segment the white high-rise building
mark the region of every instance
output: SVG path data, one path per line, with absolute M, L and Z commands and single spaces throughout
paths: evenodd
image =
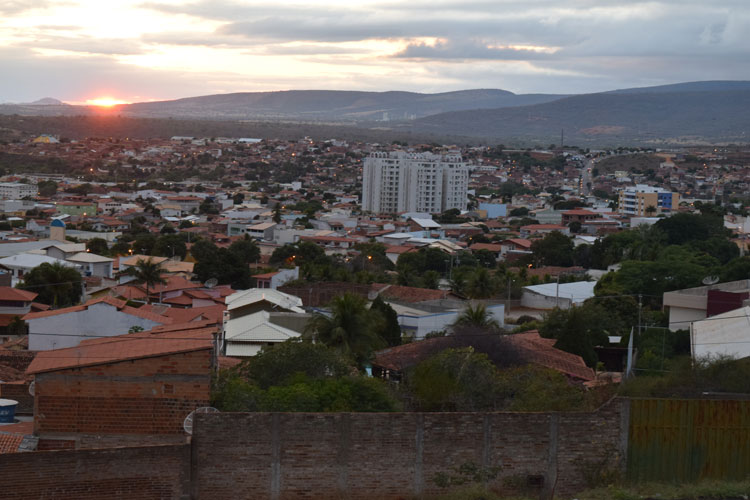
M 437 155 L 430 153 L 409 153 L 399 151 L 390 153 L 382 152 L 374 153 L 364 160 L 362 210 L 377 213 L 422 212 L 427 213 L 440 213 L 453 208 L 464 210 L 467 204 L 469 169 L 459 154 Z
M 23 199 L 25 197 L 30 197 L 35 198 L 37 195 L 37 186 L 13 182 L 15 183 L 0 183 L 0 199 L 19 200 Z

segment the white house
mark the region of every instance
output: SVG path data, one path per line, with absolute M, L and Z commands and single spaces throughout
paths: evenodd
M 77 346 L 81 341 L 93 338 L 110 337 L 127 333 L 132 327 L 139 327 L 144 330 L 149 330 L 157 326 L 174 322 L 171 318 L 125 305 L 127 301 L 106 297 L 89 301 L 81 305 L 61 309 L 30 313 L 23 316 L 29 327 L 29 350 L 49 350 Z
M 690 327 L 691 351 L 693 358 L 727 356 L 739 359 L 750 356 L 750 305 L 741 308 L 725 312 L 707 319 L 693 322 Z
M 67 261 L 80 266 L 84 276 L 93 276 L 109 278 L 113 278 L 113 265 L 114 259 L 87 252 L 79 252 L 67 258 Z
M 594 296 L 595 281 L 580 281 L 569 283 L 550 283 L 523 287 L 521 302 L 522 307 L 537 309 L 553 309 L 557 307 L 564 309 L 568 309 L 574 305 L 581 305 L 585 300 Z
M 57 263 L 61 264 L 65 266 L 74 268 L 80 271 L 80 266 L 73 263 L 51 257 L 44 255 L 29 253 L 22 253 L 0 259 L 0 269 L 8 270 L 12 276 L 12 285 L 14 286 L 19 281 L 23 279 L 24 275 L 36 267 L 44 263 L 52 264 Z
M 247 290 L 240 291 L 226 297 L 225 301 L 227 308 L 224 314 L 222 337 L 222 348 L 227 356 L 254 356 L 263 346 L 278 342 L 283 342 L 289 338 L 299 336 L 299 332 L 270 322 L 270 312 L 282 312 L 304 314 L 301 298 L 268 288 L 264 289 L 255 288 Z

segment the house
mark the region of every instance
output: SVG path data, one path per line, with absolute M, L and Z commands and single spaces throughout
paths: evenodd
M 663 294 L 663 305 L 669 308 L 669 328 L 673 331 L 689 328 L 691 323 L 737 309 L 750 304 L 750 279 L 734 281 L 672 291 Z
M 0 286 L 0 343 L 6 342 L 20 333 L 16 331 L 8 331 L 8 327 L 15 319 L 23 316 L 33 310 L 43 310 L 49 307 L 43 304 L 36 304 L 32 301 L 39 295 L 30 291 L 4 286 Z
M 569 228 L 565 226 L 556 224 L 532 224 L 530 225 L 522 226 L 520 229 L 520 234 L 522 238 L 527 238 L 532 235 L 545 235 L 555 231 L 559 232 L 567 236 L 570 234 Z
M 274 232 L 275 226 L 276 228 L 276 223 L 270 222 L 265 222 L 252 225 L 247 225 L 244 233 L 258 240 L 262 240 L 269 241 L 273 240 Z
M 295 267 L 292 269 L 280 269 L 279 271 L 255 275 L 253 277 L 256 281 L 256 288 L 269 289 L 276 289 L 288 282 L 299 279 L 299 267 Z
M 25 276 L 25 275 L 33 269 L 38 266 L 45 263 L 52 264 L 56 263 L 79 270 L 82 268 L 74 263 L 43 255 L 28 253 L 22 253 L 0 259 L 0 269 L 4 269 L 11 273 L 13 286 Z
M 86 243 L 61 243 L 55 242 L 42 248 L 47 256 L 57 259 L 66 260 L 72 256 L 82 252 L 86 252 Z
M 87 252 L 79 252 L 67 258 L 67 261 L 79 266 L 84 276 L 96 276 L 108 278 L 113 278 L 113 265 L 114 259 Z
M 186 442 L 183 421 L 193 409 L 209 405 L 211 376 L 215 365 L 214 336 L 218 329 L 214 326 L 198 323 L 168 327 L 102 339 L 90 339 L 77 346 L 38 353 L 26 371 L 34 377 L 34 431 L 43 449 L 98 448 L 104 443 L 108 446 Z
M 224 316 L 221 347 L 224 354 L 231 356 L 252 356 L 258 353 L 263 346 L 278 342 L 283 342 L 289 338 L 299 336 L 304 327 L 307 317 L 302 307 L 302 299 L 273 289 L 265 289 L 255 288 L 234 293 L 226 298 L 227 310 Z M 272 313 L 294 313 L 301 322 L 296 330 L 275 322 Z
M 174 322 L 170 318 L 129 306 L 126 301 L 107 297 L 92 300 L 80 305 L 60 309 L 29 313 L 23 316 L 29 327 L 29 350 L 43 351 L 77 346 L 83 340 L 94 338 L 111 337 L 124 334 L 136 327 L 145 330 Z
M 398 381 L 408 369 L 446 349 L 473 347 L 481 352 L 485 352 L 495 364 L 501 365 L 505 362 L 533 364 L 558 371 L 574 382 L 581 383 L 593 381 L 595 377 L 593 370 L 587 366 L 581 357 L 555 348 L 555 339 L 542 338 L 536 329 L 518 334 L 498 336 L 496 341 L 489 343 L 480 341 L 476 335 L 450 335 L 418 341 L 386 349 L 376 352 L 373 362 L 373 375 Z
M 575 305 L 582 304 L 585 300 L 594 296 L 594 291 L 595 281 L 579 281 L 570 283 L 550 283 L 523 287 L 523 293 L 521 299 L 521 306 L 533 309 L 553 309 L 557 307 L 564 309 L 568 309 Z
M 745 306 L 740 308 L 731 310 L 708 318 L 690 323 L 691 353 L 694 359 L 713 357 L 726 356 L 738 359 L 750 357 L 750 306 Z
M 447 307 L 443 308 L 432 306 L 420 306 L 419 302 L 407 305 L 394 302 L 387 302 L 397 314 L 397 319 L 403 333 L 414 340 L 423 340 L 427 334 L 449 330 L 461 314 L 463 307 Z M 488 312 L 502 328 L 504 324 L 504 316 L 505 306 L 501 304 L 491 304 L 486 307 Z
M 493 254 L 493 255 L 497 261 L 502 260 L 503 245 L 499 243 L 476 243 L 470 246 L 470 250 L 475 253 L 481 250 L 487 251 Z

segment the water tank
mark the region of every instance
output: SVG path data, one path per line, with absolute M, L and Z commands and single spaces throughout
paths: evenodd
M 18 404 L 18 401 L 7 399 L 0 399 L 0 424 L 14 423 L 14 417 L 16 408 Z

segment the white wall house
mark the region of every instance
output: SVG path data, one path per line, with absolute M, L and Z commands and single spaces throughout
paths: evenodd
M 563 283 L 559 284 L 555 283 L 550 283 L 523 287 L 521 302 L 522 307 L 537 309 L 553 309 L 557 307 L 564 309 L 568 309 L 574 305 L 581 305 L 585 300 L 594 296 L 594 291 L 595 281 L 579 281 L 581 282 Z
M 131 328 L 136 327 L 148 330 L 160 325 L 170 323 L 172 319 L 127 306 L 125 301 L 106 298 L 92 300 L 83 305 L 60 309 L 26 314 L 23 318 L 29 326 L 29 350 L 49 350 L 77 346 L 81 341 L 94 338 L 109 337 L 128 333 Z

